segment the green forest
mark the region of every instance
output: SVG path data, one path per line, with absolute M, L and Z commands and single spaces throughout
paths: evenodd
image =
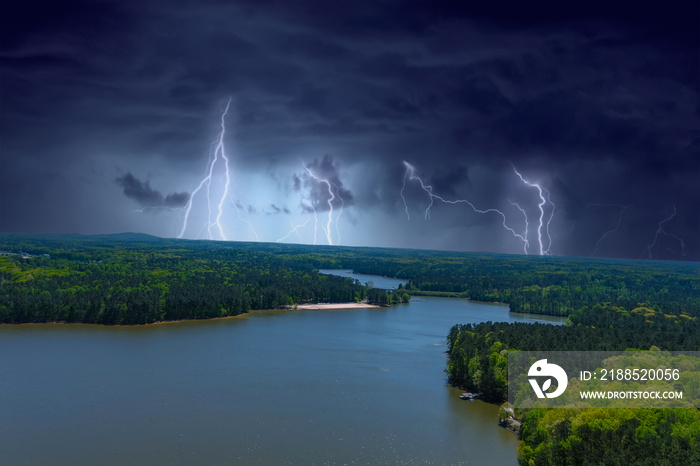
M 670 326 L 700 316 L 700 270 L 696 263 L 670 263 L 432 251 L 257 243 L 176 240 L 137 234 L 93 236 L 0 234 L 0 320 L 5 323 L 62 321 L 110 324 L 140 324 L 168 320 L 207 318 L 241 314 L 252 309 L 270 309 L 312 302 L 349 302 L 361 300 L 386 305 L 405 300 L 404 294 L 432 294 L 454 296 L 480 301 L 508 303 L 512 311 L 563 316 L 578 315 L 585 309 L 603 303 L 630 311 L 640 307 L 650 309 Z M 359 273 L 396 277 L 408 280 L 406 288 L 394 293 L 368 288 L 347 278 L 318 274 L 320 268 L 347 268 Z M 608 313 L 608 317 L 618 319 L 620 315 Z
M 304 303 L 367 301 L 385 306 L 408 300 L 409 295 L 439 295 L 510 304 L 511 311 L 566 316 L 567 326 L 515 323 L 456 324 L 447 336 L 448 354 L 447 374 L 450 384 L 484 394 L 485 400 L 499 404 L 507 399 L 507 356 L 510 351 L 592 351 L 638 349 L 700 351 L 700 266 L 696 263 L 613 260 L 371 248 L 179 240 L 132 234 L 96 236 L 0 234 L 0 323 L 45 322 L 80 322 L 113 325 L 231 316 L 257 309 L 285 308 Z M 521 422 L 519 456 L 521 464 L 700 464 L 700 414 L 697 409 L 529 409 L 513 413 Z M 408 283 L 395 292 L 368 287 L 346 277 L 319 274 L 322 268 L 353 270 L 357 273 L 397 277 Z
M 453 253 L 433 251 L 421 251 L 387 250 L 386 255 L 378 254 L 374 257 L 361 257 L 357 254 L 340 254 L 336 260 L 344 268 L 352 268 L 355 272 L 404 278 L 410 280 L 408 287 L 420 293 L 434 292 L 447 293 L 477 301 L 508 303 L 513 312 L 567 316 L 576 310 L 607 302 L 630 310 L 644 303 L 668 314 L 700 316 L 700 269 L 697 263 L 663 263 L 659 262 L 538 256 L 523 256 L 480 253 Z
M 102 237 L 0 235 L 0 323 L 75 322 L 105 324 L 141 324 L 174 320 L 211 318 L 237 315 L 253 309 L 276 309 L 304 303 L 328 303 L 364 301 L 385 306 L 408 299 L 408 295 L 367 287 L 349 278 L 320 274 L 317 269 L 318 259 L 295 254 L 293 249 L 280 254 L 263 246 L 196 241 L 163 240 L 145 235 L 121 235 Z

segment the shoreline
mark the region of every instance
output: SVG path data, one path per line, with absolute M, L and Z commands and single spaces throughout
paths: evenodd
M 113 327 L 142 327 L 181 323 L 192 322 L 201 322 L 217 320 L 242 318 L 250 316 L 250 312 L 257 312 L 260 310 L 251 310 L 243 313 L 231 316 L 214 317 L 198 319 L 193 318 L 191 319 L 167 320 L 140 324 L 108 324 L 81 322 L 67 322 L 63 321 L 41 322 L 0 323 L 0 326 L 6 325 L 9 326 L 22 326 L 45 325 L 82 325 L 106 327 L 108 328 Z
M 11 326 L 58 325 L 84 325 L 106 327 L 144 327 L 164 325 L 194 322 L 201 322 L 230 319 L 236 319 L 249 317 L 252 313 L 261 312 L 285 312 L 297 310 L 331 310 L 374 309 L 380 309 L 383 307 L 366 303 L 354 303 L 322 303 L 298 305 L 295 309 L 291 307 L 272 309 L 251 309 L 246 312 L 232 316 L 214 317 L 198 319 L 193 318 L 191 319 L 167 320 L 148 323 L 126 324 L 108 324 L 81 322 L 66 322 L 62 321 L 42 322 L 0 323 L 0 326 L 6 325 Z
M 229 319 L 234 319 L 246 317 L 250 316 L 251 311 L 249 311 L 239 314 L 231 316 L 215 317 L 200 319 L 186 319 L 174 320 L 160 321 L 151 323 L 143 324 L 120 324 L 114 325 L 123 327 L 130 326 L 150 326 L 171 324 L 178 323 L 188 322 L 205 321 L 220 320 Z
M 229 319 L 244 318 L 255 312 L 281 312 L 299 310 L 341 310 L 364 309 L 381 309 L 386 307 L 371 304 L 364 302 L 351 302 L 349 303 L 328 303 L 302 304 L 274 309 L 251 309 L 246 312 L 232 316 L 214 317 L 199 319 L 194 318 L 190 319 L 168 320 L 141 324 L 107 324 L 80 322 L 65 322 L 61 321 L 45 322 L 0 323 L 0 326 L 7 325 L 85 325 L 109 327 L 142 327 L 172 324 L 187 322 L 210 321 L 225 319 Z M 539 314 L 515 312 L 510 309 L 510 303 L 481 301 L 455 296 L 436 296 L 428 294 L 412 294 L 411 298 L 418 298 L 416 301 L 425 301 L 419 298 L 432 298 L 463 299 L 471 303 L 509 307 L 509 313 L 522 315 L 539 316 L 544 318 L 548 317 L 559 318 L 564 316 L 556 316 L 548 314 Z
M 441 293 L 452 293 L 450 292 L 428 292 L 424 294 L 419 291 L 416 293 L 409 293 L 411 298 L 416 297 L 431 297 L 435 298 L 458 299 L 463 299 L 472 303 L 481 304 L 493 305 L 500 306 L 506 306 L 510 308 L 510 304 L 505 302 L 495 301 L 483 301 L 477 300 L 467 297 L 466 298 L 459 296 L 459 293 L 455 293 L 450 296 L 441 295 Z

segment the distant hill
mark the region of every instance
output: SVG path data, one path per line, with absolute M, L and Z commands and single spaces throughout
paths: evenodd
M 146 242 L 157 242 L 162 241 L 167 239 L 147 234 L 131 232 L 123 232 L 125 233 L 89 235 L 90 237 L 99 238 L 107 240 L 123 241 Z

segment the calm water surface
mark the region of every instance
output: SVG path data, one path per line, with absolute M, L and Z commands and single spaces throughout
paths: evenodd
M 364 286 L 368 282 L 372 282 L 375 288 L 385 289 L 389 290 L 398 288 L 399 284 L 404 285 L 408 282 L 405 280 L 395 278 L 376 275 L 358 274 L 349 269 L 320 269 L 319 272 L 323 274 L 328 274 L 348 277 L 359 280 Z
M 401 464 L 516 464 L 516 436 L 497 426 L 497 405 L 458 400 L 459 391 L 445 384 L 445 336 L 453 324 L 486 321 L 534 321 L 533 316 L 509 314 L 507 307 L 472 303 L 457 299 L 421 298 L 413 302 L 381 310 L 304 311 L 262 311 L 240 318 L 134 327 L 107 327 L 83 325 L 0 325 L 0 463 L 5 464 Z

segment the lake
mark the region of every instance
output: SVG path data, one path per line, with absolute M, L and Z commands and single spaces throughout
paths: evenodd
M 460 391 L 445 384 L 445 337 L 453 324 L 486 321 L 553 321 L 534 316 L 510 314 L 507 307 L 455 299 L 418 297 L 410 303 L 383 309 L 316 311 L 259 311 L 237 318 L 128 327 L 111 327 L 71 324 L 0 325 L 0 449 L 3 464 L 327 464 L 516 464 L 517 436 L 497 426 L 497 405 L 459 400 Z
M 377 275 L 357 274 L 348 269 L 319 269 L 319 272 L 323 274 L 328 274 L 348 277 L 359 280 L 363 286 L 370 282 L 371 282 L 375 288 L 385 289 L 388 290 L 397 289 L 399 285 L 405 285 L 408 281 L 395 278 L 379 276 Z

